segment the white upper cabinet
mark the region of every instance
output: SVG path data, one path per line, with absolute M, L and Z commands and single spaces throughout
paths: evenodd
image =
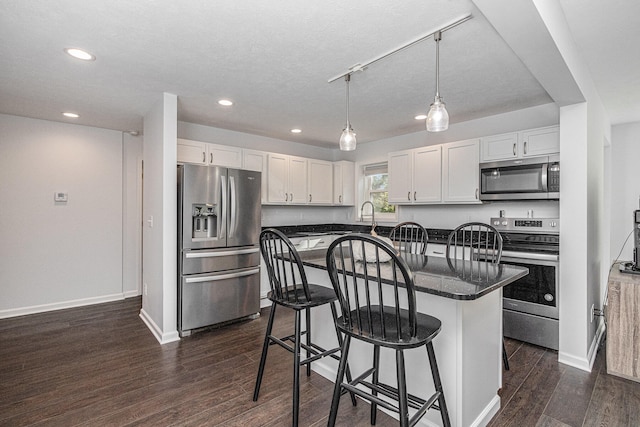
M 442 144 L 443 158 L 443 201 L 446 203 L 480 203 L 479 196 L 479 160 L 480 156 L 479 149 L 480 143 L 478 139 Z
M 348 161 L 339 161 L 333 163 L 333 205 L 353 206 L 355 203 L 355 163 Z
M 243 158 L 242 167 L 243 169 L 261 172 L 261 189 L 262 187 L 261 196 L 261 203 L 267 203 L 267 157 L 268 153 L 261 151 L 247 149 L 243 149 L 242 152 Z
M 479 179 L 479 139 L 422 147 L 415 149 L 389 153 L 388 157 L 389 179 L 389 202 L 396 204 L 463 203 L 479 203 L 478 185 Z
M 177 139 L 177 161 L 183 163 L 190 163 L 206 165 L 212 165 L 236 168 L 242 168 L 242 149 L 235 147 L 215 144 L 183 139 Z
M 269 153 L 267 157 L 267 200 L 269 203 L 282 204 L 305 204 L 307 201 L 307 173 L 308 164 L 307 159 L 275 153 Z
M 559 127 L 556 126 L 536 129 L 520 132 L 521 136 L 523 152 L 522 153 L 523 157 L 529 157 L 546 155 L 559 153 L 560 149 L 559 132 Z
M 421 147 L 421 148 L 390 153 L 388 157 L 389 179 L 389 202 L 399 204 L 430 203 L 437 203 L 442 201 L 442 145 Z
M 309 193 L 307 202 L 311 204 L 321 204 L 330 205 L 333 201 L 333 163 L 327 161 L 312 159 L 308 159 L 308 193 Z
M 528 130 L 486 137 L 481 139 L 482 154 L 481 158 L 483 162 L 540 156 L 559 153 L 559 126 L 551 126 L 542 128 Z

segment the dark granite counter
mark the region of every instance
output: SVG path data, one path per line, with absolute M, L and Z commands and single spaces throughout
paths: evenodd
M 350 232 L 365 233 L 371 232 L 371 224 L 365 222 L 356 224 L 323 224 L 301 225 L 278 226 L 272 227 L 279 230 L 289 237 L 306 237 L 311 235 L 324 234 L 342 234 Z M 444 229 L 427 229 L 428 237 L 430 243 L 446 244 L 449 235 L 452 230 Z M 376 226 L 376 232 L 381 236 L 388 236 L 393 228 L 392 226 Z
M 415 291 L 428 293 L 451 299 L 462 300 L 474 300 L 511 283 L 516 280 L 528 274 L 528 268 L 503 264 L 494 264 L 481 261 L 471 261 L 453 260 L 449 262 L 446 258 L 405 253 L 402 255 L 414 274 Z M 303 262 L 307 266 L 326 270 L 326 248 L 306 251 L 298 251 Z M 359 271 L 364 273 L 364 263 L 357 262 Z M 391 277 L 391 268 L 387 277 Z

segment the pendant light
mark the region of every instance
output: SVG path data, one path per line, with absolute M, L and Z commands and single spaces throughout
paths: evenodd
M 350 124 L 349 117 L 349 90 L 350 74 L 345 74 L 346 88 L 346 125 L 344 129 L 340 138 L 340 150 L 345 151 L 351 151 L 355 150 L 356 146 L 356 135 L 352 128 Z
M 439 94 L 439 43 L 441 39 L 441 31 L 438 31 L 433 35 L 436 43 L 436 91 L 434 101 L 431 105 L 426 120 L 426 127 L 428 132 L 438 132 L 447 130 L 449 123 L 449 116 L 445 104 Z

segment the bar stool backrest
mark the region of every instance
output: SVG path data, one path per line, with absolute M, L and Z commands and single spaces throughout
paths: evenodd
M 494 227 L 488 224 L 477 222 L 469 222 L 461 225 L 451 232 L 448 238 L 446 253 L 447 258 L 451 260 L 462 259 L 462 260 L 473 259 L 478 256 L 483 260 L 494 263 L 499 263 L 501 258 L 502 252 L 503 241 L 502 237 Z
M 364 234 L 349 234 L 336 239 L 328 248 L 326 260 L 329 276 L 340 305 L 343 323 L 339 327 L 352 335 L 356 335 L 361 339 L 375 343 L 390 343 L 410 340 L 416 336 L 416 302 L 413 275 L 405 261 L 399 257 L 394 249 L 386 243 L 372 236 Z M 366 258 L 375 262 L 367 262 L 355 259 L 351 255 L 357 245 L 361 245 L 361 254 L 367 253 Z M 401 320 L 400 311 L 404 311 L 405 320 Z M 380 259 L 390 259 L 384 263 Z
M 400 252 L 404 252 L 418 254 L 425 254 L 427 248 L 428 238 L 428 234 L 425 228 L 419 224 L 414 222 L 404 222 L 395 226 L 390 233 L 389 237 Z
M 303 264 L 297 251 L 292 243 L 283 233 L 276 229 L 270 228 L 262 231 L 260 235 L 260 250 L 267 269 L 271 291 L 271 298 L 277 300 L 300 303 L 307 302 L 311 300 L 308 284 Z

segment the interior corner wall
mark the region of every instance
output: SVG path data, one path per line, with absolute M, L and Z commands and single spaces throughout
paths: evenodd
M 124 207 L 123 214 L 123 267 L 122 282 L 124 297 L 134 297 L 142 294 L 142 279 L 141 275 L 142 267 L 141 263 L 142 239 L 142 147 L 143 137 L 123 133 L 123 203 Z
M 122 185 L 122 133 L 117 131 L 0 114 L 0 271 L 0 317 L 8 317 L 109 301 L 123 298 L 122 231 L 123 206 Z M 68 202 L 54 202 L 54 192 L 67 192 Z
M 637 164 L 640 157 L 640 122 L 615 125 L 612 130 L 611 151 L 611 186 L 610 193 L 611 197 L 610 216 L 611 230 L 610 257 L 611 263 L 619 256 L 619 260 L 628 261 L 633 260 L 634 237 L 629 237 L 633 229 L 633 211 L 640 209 L 640 169 Z
M 177 99 L 175 95 L 165 93 L 155 106 L 144 118 L 144 140 L 143 144 L 144 166 L 143 215 L 143 300 L 141 316 L 161 344 L 179 339 L 177 332 L 177 217 L 176 177 Z

